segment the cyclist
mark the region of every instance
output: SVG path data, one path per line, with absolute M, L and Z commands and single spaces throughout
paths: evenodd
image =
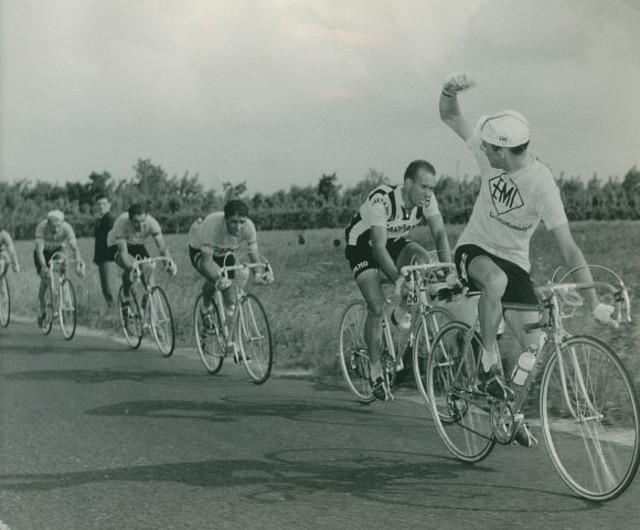
M 14 273 L 20 273 L 20 267 L 17 253 L 10 234 L 5 230 L 0 229 L 0 278 L 6 274 L 10 263 Z
M 215 289 L 222 291 L 228 314 L 232 314 L 234 304 L 233 293 L 230 287 L 235 276 L 232 270 L 226 280 L 222 275 L 222 266 L 235 266 L 235 253 L 243 244 L 253 264 L 263 261 L 258 252 L 256 225 L 248 218 L 249 210 L 245 202 L 234 198 L 224 205 L 223 211 L 210 213 L 204 219 L 200 218 L 193 223 L 189 231 L 189 254 L 192 265 L 205 280 L 202 290 L 204 302 L 202 311 L 209 312 L 212 306 Z M 271 283 L 274 278 L 263 269 L 255 268 L 254 279 L 257 283 Z M 238 274 L 238 280 L 242 286 L 249 277 Z
M 364 326 L 364 335 L 370 358 L 372 390 L 376 399 L 388 400 L 391 396 L 383 381 L 380 354 L 382 334 L 381 327 L 384 313 L 385 297 L 381 284 L 380 271 L 396 284 L 396 288 L 403 296 L 399 309 L 406 314 L 402 318 L 394 318 L 395 312 L 392 316 L 392 321 L 403 328 L 410 327 L 410 315 L 406 310 L 406 297 L 410 291 L 399 271 L 402 266 L 413 263 L 429 263 L 429 255 L 421 245 L 407 239 L 410 230 L 421 223 L 428 225 L 435 242 L 439 260 L 447 262 L 451 261 L 450 249 L 443 222 L 433 190 L 436 183 L 434 167 L 427 161 L 417 160 L 410 163 L 405 171 L 403 185 L 380 185 L 372 191 L 345 231 L 346 239 L 345 255 L 349 263 L 356 282 L 367 304 L 367 314 Z
M 45 302 L 44 297 L 51 280 L 48 269 L 49 264 L 53 254 L 57 252 L 65 254 L 67 244 L 74 253 L 76 262 L 76 272 L 79 276 L 84 274 L 84 265 L 73 228 L 69 223 L 64 220 L 64 213 L 59 210 L 48 211 L 47 218 L 36 225 L 35 236 L 34 264 L 37 272 L 41 277 L 38 295 L 40 307 L 40 313 L 38 317 L 38 325 L 41 326 L 45 316 Z
M 593 281 L 582 252 L 573 239 L 559 191 L 551 171 L 529 152 L 530 126 L 526 119 L 517 111 L 507 110 L 480 118 L 475 128 L 461 115 L 457 94 L 476 84 L 463 73 L 453 73 L 446 78 L 439 101 L 440 117 L 471 149 L 481 169 L 481 188 L 468 224 L 459 238 L 455 252 L 455 260 L 462 283 L 481 292 L 478 308 L 483 347 L 479 389 L 506 398 L 513 394 L 505 382 L 496 338 L 499 324 L 502 318 L 502 302 L 519 307 L 525 311 L 504 310 L 504 317 L 516 335 L 523 348 L 539 344 L 540 330 L 527 331 L 525 326 L 539 321 L 538 303 L 530 277 L 529 242 L 541 220 L 554 237 L 566 267 L 580 267 L 575 275 L 578 282 Z M 591 289 L 585 297 L 598 321 L 618 326 L 611 316 L 614 307 L 600 303 L 595 292 Z M 530 448 L 537 443 L 525 424 L 521 423 L 515 440 Z
M 143 259 L 148 258 L 149 254 L 145 244 L 148 238 L 152 237 L 161 256 L 170 258 L 170 254 L 165 243 L 161 228 L 157 220 L 146 212 L 146 208 L 140 202 L 130 206 L 127 212 L 122 213 L 115 221 L 113 227 L 107 234 L 107 243 L 109 250 L 114 256 L 115 261 L 123 271 L 122 280 L 124 299 L 123 303 L 126 308 L 130 303 L 130 291 L 132 283 L 130 275 L 135 262 L 136 257 Z M 175 274 L 177 269 L 173 261 L 169 261 L 166 270 L 171 274 Z

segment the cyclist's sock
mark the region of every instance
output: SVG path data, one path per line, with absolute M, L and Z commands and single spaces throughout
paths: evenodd
M 380 363 L 375 363 L 377 364 L 372 364 L 370 367 L 370 376 L 372 381 L 376 381 L 377 379 L 382 377 L 383 373 L 382 367 Z

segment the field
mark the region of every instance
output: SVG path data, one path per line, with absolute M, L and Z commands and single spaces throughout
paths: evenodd
M 268 257 L 274 267 L 276 282 L 269 287 L 257 286 L 250 287 L 262 300 L 268 312 L 275 341 L 275 361 L 277 369 L 307 370 L 319 375 L 337 374 L 337 330 L 342 311 L 348 300 L 359 296 L 359 292 L 352 278 L 344 256 L 343 229 L 304 231 L 305 244 L 298 243 L 299 231 L 263 232 L 259 234 L 261 252 Z M 640 295 L 640 261 L 637 250 L 640 246 L 640 221 L 580 222 L 571 225 L 574 237 L 589 262 L 611 267 L 620 274 L 629 287 L 633 305 Z M 166 288 L 176 322 L 177 348 L 193 348 L 191 325 L 193 303 L 202 283 L 188 260 L 186 235 L 167 236 L 167 242 L 180 270 L 175 278 L 170 278 L 160 271 L 157 281 Z M 78 299 L 79 325 L 119 333 L 116 315 L 107 313 L 100 290 L 96 267 L 90 263 L 93 256 L 93 239 L 82 239 L 79 246 L 87 263 L 87 276 L 81 280 L 72 275 Z M 632 310 L 634 322 L 624 325 L 621 330 L 611 331 L 580 314 L 565 323 L 572 332 L 587 332 L 613 345 L 633 374 L 636 381 L 640 380 L 639 325 L 640 308 L 636 303 Z M 36 328 L 38 278 L 33 263 L 33 242 L 19 241 L 16 245 L 23 270 L 19 276 L 9 272 L 14 314 L 32 319 Z M 532 274 L 535 284 L 548 280 L 561 259 L 549 233 L 542 229 L 535 234 L 532 243 Z M 450 226 L 450 241 L 453 247 L 463 227 Z M 337 238 L 342 243 L 338 249 L 333 244 Z

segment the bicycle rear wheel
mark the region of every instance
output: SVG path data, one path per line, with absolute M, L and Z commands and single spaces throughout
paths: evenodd
M 541 388 L 540 409 L 542 429 L 548 452 L 554 465 L 564 481 L 576 494 L 593 501 L 608 501 L 623 493 L 634 479 L 640 460 L 640 416 L 637 396 L 626 370 L 616 354 L 602 342 L 588 336 L 574 336 L 562 343 L 559 356 L 556 352 L 551 356 L 544 371 Z
M 428 406 L 429 400 L 427 389 L 427 376 L 428 372 L 427 368 L 429 353 L 435 337 L 441 328 L 448 322 L 454 320 L 453 315 L 446 309 L 439 307 L 433 307 L 428 310 L 417 331 L 413 349 L 413 363 L 414 375 L 417 387 Z
M 58 317 L 63 335 L 66 340 L 72 339 L 75 333 L 76 327 L 76 300 L 73 286 L 70 280 L 65 278 L 62 283 L 60 289 L 60 296 Z
M 52 282 L 50 282 L 44 293 L 44 317 L 40 324 L 40 329 L 44 335 L 48 335 L 51 331 L 53 323 L 54 313 L 54 299 Z
M 124 289 L 121 285 L 118 295 L 118 304 L 121 326 L 129 347 L 133 349 L 139 348 L 143 336 L 141 311 L 138 299 L 132 287 L 130 293 L 130 304 L 124 305 Z
M 10 293 L 9 284 L 5 273 L 0 279 L 0 323 L 3 327 L 7 327 L 10 321 L 11 308 L 10 301 Z
M 370 381 L 370 361 L 364 337 L 364 323 L 367 311 L 366 304 L 363 300 L 355 300 L 348 305 L 342 315 L 339 334 L 339 350 L 338 354 L 341 368 L 344 378 L 351 392 L 360 400 L 364 402 L 371 402 L 375 399 L 372 392 Z
M 242 301 L 242 310 L 239 314 L 240 319 L 238 333 L 240 350 L 244 366 L 252 380 L 256 384 L 264 383 L 270 375 L 273 361 L 272 339 L 266 313 L 259 299 L 254 294 L 247 294 Z
M 197 297 L 194 309 L 194 315 L 193 315 L 196 344 L 200 357 L 208 373 L 213 374 L 217 373 L 222 367 L 226 352 L 224 335 L 222 331 L 222 326 L 216 304 L 212 304 L 212 310 L 205 313 L 203 311 L 203 295 L 201 294 Z
M 150 325 L 152 333 L 161 352 L 166 357 L 171 356 L 174 350 L 175 344 L 174 324 L 171 309 L 167 298 L 161 287 L 156 285 L 152 287 L 150 291 L 148 308 L 150 312 Z
M 474 331 L 469 341 L 471 331 L 469 326 L 462 322 L 452 321 L 444 326 L 435 337 L 428 361 L 427 380 L 427 389 L 432 417 L 441 438 L 449 450 L 459 459 L 472 464 L 486 458 L 495 446 L 489 414 L 482 407 L 482 398 L 476 391 L 476 382 L 477 366 L 476 353 L 481 351 L 480 336 Z

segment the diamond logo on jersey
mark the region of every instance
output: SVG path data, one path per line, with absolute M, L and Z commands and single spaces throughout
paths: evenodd
M 492 201 L 496 212 L 500 215 L 507 213 L 523 206 L 523 201 L 517 186 L 511 181 L 504 178 L 504 173 L 488 181 Z

